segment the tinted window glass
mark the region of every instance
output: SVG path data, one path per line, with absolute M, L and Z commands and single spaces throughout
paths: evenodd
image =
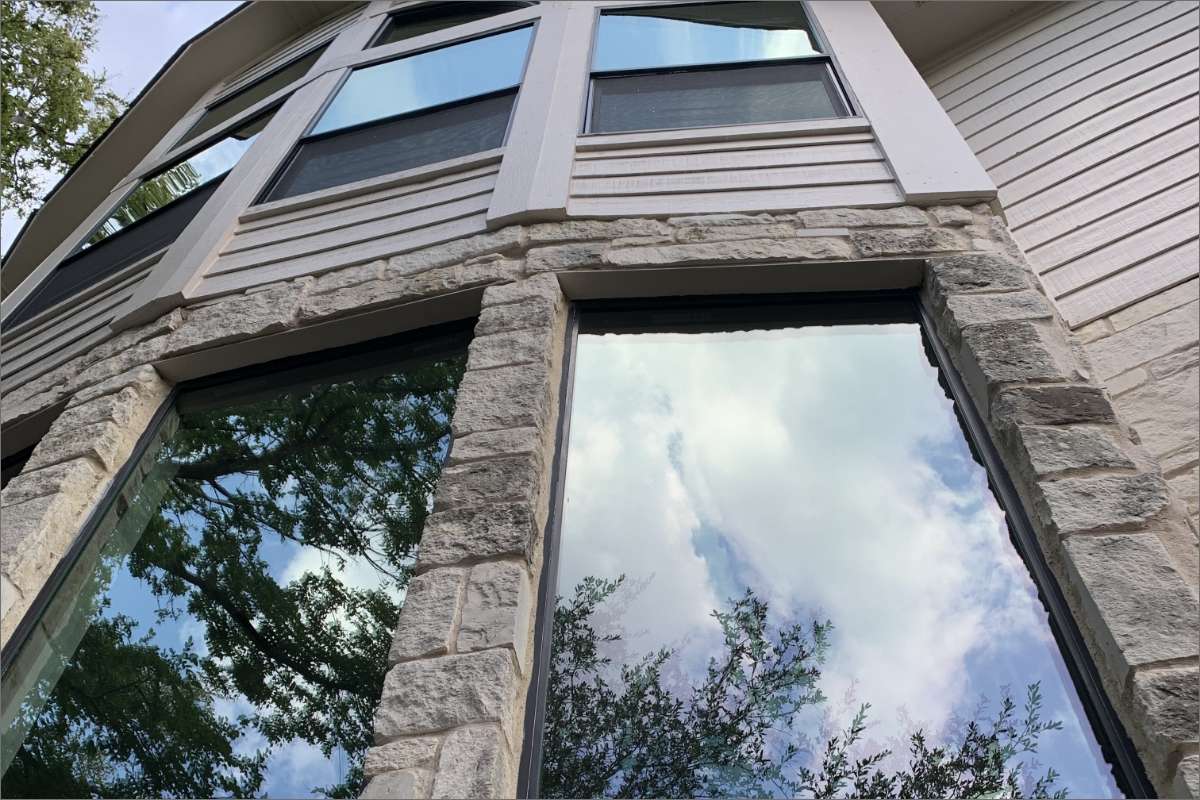
M 520 83 L 526 53 L 531 37 L 532 27 L 515 30 L 355 70 L 343 85 L 312 131 L 317 134 L 411 112 L 513 87 Z
M 286 65 L 281 69 L 209 108 L 183 136 L 180 141 L 187 141 L 223 123 L 307 74 L 325 50 L 325 45 Z
M 600 18 L 593 64 L 593 71 L 619 70 L 800 57 L 818 54 L 799 2 L 745 2 L 691 5 L 606 12 Z
M 274 200 L 388 174 L 495 148 L 502 145 L 516 92 L 508 92 L 493 97 L 402 118 L 307 141 L 300 144 L 292 160 L 268 195 L 267 200 Z
M 142 182 L 117 209 L 87 240 L 83 246 L 89 247 L 120 231 L 143 217 L 185 195 L 210 180 L 229 171 L 238 161 L 273 115 L 272 111 L 175 165 Z
M 825 64 L 785 64 L 777 65 L 595 78 L 593 82 L 591 132 L 611 132 L 694 127 L 836 117 L 846 112 Z
M 395 13 L 390 16 L 383 30 L 371 46 L 379 46 L 425 34 L 527 7 L 535 4 L 530 2 L 445 2 L 426 4 L 413 9 Z
M 775 796 L 958 797 L 1041 796 L 1062 788 L 1079 797 L 1113 797 L 1117 790 L 1060 656 L 1042 605 L 981 468 L 974 460 L 914 323 L 672 333 L 582 334 L 578 339 L 540 791 L 550 797 L 746 797 Z M 849 772 L 865 758 L 860 784 Z
M 301 797 L 314 795 L 356 798 L 362 787 L 362 757 L 372 740 L 372 718 L 381 693 L 389 646 L 449 438 L 449 423 L 465 359 L 463 336 L 424 358 L 375 352 L 359 362 L 389 365 L 315 384 L 288 387 L 286 379 L 263 380 L 254 394 L 216 406 L 182 405 L 112 513 L 101 525 L 6 674 L 0 790 L 5 797 Z

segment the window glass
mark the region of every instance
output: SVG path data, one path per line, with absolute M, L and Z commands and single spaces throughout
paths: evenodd
M 694 332 L 582 333 L 578 340 L 539 793 L 546 797 L 967 796 L 1041 796 L 1066 788 L 1073 797 L 1110 797 L 1118 793 L 1051 633 L 1045 608 L 1010 538 L 1006 523 L 926 356 L 917 324 L 734 328 L 712 327 Z
M 818 54 L 799 2 L 744 2 L 689 5 L 610 11 L 600 16 L 593 65 L 594 72 L 803 57 Z
M 532 27 L 518 29 L 355 70 L 345 82 L 312 131 L 317 134 L 453 102 L 513 87 L 520 83 Z
M 837 117 L 846 113 L 826 64 L 787 64 L 679 72 L 600 77 L 593 80 L 591 131 L 606 132 L 683 128 Z
M 431 3 L 390 15 L 383 30 L 371 46 L 379 46 L 524 8 L 535 4 L 531 2 L 474 2 L 460 1 Z
M 273 115 L 273 111 L 254 120 L 228 136 L 199 151 L 185 160 L 143 181 L 118 208 L 84 243 L 85 248 L 96 244 L 156 210 L 161 208 L 191 192 L 203 184 L 232 169 Z
M 315 50 L 291 62 L 273 73 L 209 108 L 181 138 L 181 142 L 187 141 L 223 123 L 274 93 L 306 75 L 327 47 L 323 45 Z
M 180 409 L 93 537 L 6 673 L 0 789 L 5 797 L 357 797 L 362 788 L 362 757 L 372 741 L 372 718 L 380 696 L 389 647 L 449 439 L 449 423 L 465 359 L 465 337 L 457 336 L 416 360 L 411 349 L 338 359 L 339 377 L 300 384 L 272 374 L 230 400 L 229 391 L 181 400 Z

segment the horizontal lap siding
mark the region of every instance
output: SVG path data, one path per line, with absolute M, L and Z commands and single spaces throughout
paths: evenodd
M 791 210 L 833 206 L 880 206 L 904 202 L 878 146 L 870 134 L 854 134 L 777 137 L 769 139 L 652 146 L 581 152 L 577 157 L 570 186 L 569 215 L 601 217 Z
M 130 298 L 158 260 L 156 255 L 47 310 L 35 318 L 5 334 L 3 363 L 0 374 L 5 394 L 73 358 L 110 335 L 108 326 L 118 311 Z
M 1075 2 L 1057 6 L 926 72 L 926 80 L 996 183 L 1013 233 L 1071 326 L 1081 326 L 1197 276 L 1200 225 L 1197 175 L 1200 169 L 1200 6 L 1191 2 Z

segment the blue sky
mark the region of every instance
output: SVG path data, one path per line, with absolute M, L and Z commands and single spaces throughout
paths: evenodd
M 240 4 L 232 0 L 123 0 L 119 2 L 97 2 L 101 14 L 97 44 L 88 62 L 92 70 L 106 72 L 115 91 L 131 101 L 183 43 Z M 0 247 L 6 252 L 24 221 L 24 216 L 6 212 L 0 222 Z M 43 183 L 43 191 L 48 192 L 62 176 L 49 173 Z

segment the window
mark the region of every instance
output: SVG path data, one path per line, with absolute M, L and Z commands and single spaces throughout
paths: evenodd
M 353 70 L 306 138 L 302 140 L 266 196 L 271 201 L 495 148 L 502 144 L 531 40 L 532 30 L 529 26 Z
M 597 133 L 767 122 L 845 116 L 849 110 L 835 79 L 829 57 L 823 54 L 799 3 L 767 2 L 697 4 L 607 11 L 600 16 L 594 53 L 588 131 Z
M 197 121 L 181 138 L 181 142 L 188 141 L 216 127 L 306 75 L 324 52 L 326 45 L 322 46 L 282 66 L 245 88 L 209 107 Z
M 425 4 L 391 14 L 380 33 L 370 46 L 381 46 L 410 38 L 535 5 L 533 2 L 471 2 L 463 0 L 458 2 L 437 2 Z
M 184 390 L 150 446 L 45 603 L 13 635 L 20 648 L 5 667 L 0 790 L 5 797 L 357 797 L 363 787 L 361 766 L 387 666 L 387 653 L 450 436 L 449 424 L 464 363 L 468 330 L 457 325 L 436 336 L 334 354 L 322 365 L 263 371 L 235 383 Z
M 528 797 L 809 797 L 828 787 L 835 796 L 1006 796 L 1009 777 L 1027 797 L 1066 788 L 1073 797 L 1112 797 L 1119 790 L 1055 638 L 1060 633 L 1033 581 L 939 379 L 908 299 L 854 299 L 839 306 L 764 299 L 748 312 L 744 306 L 697 303 L 638 312 L 585 307 L 580 314 L 559 532 L 546 546 L 553 556 L 540 636 L 549 638 L 529 719 L 538 721 L 524 769 Z M 954 766 L 930 752 L 942 746 L 969 754 Z M 866 758 L 860 784 L 848 773 Z
M 9 329 L 91 285 L 115 274 L 172 243 L 201 208 L 273 115 L 271 111 L 170 167 L 146 179 L 133 190 L 113 213 L 92 232 L 75 253 L 63 260 L 19 308 L 4 320 L 4 329 Z

